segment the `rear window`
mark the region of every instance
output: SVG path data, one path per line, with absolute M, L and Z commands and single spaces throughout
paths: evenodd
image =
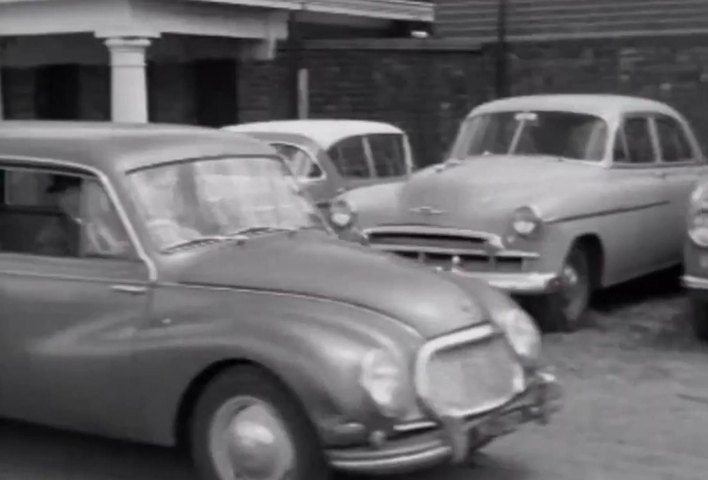
M 381 178 L 386 177 L 403 176 L 406 172 L 405 154 L 403 136 L 396 134 L 377 134 L 368 136 L 369 143 L 371 150 L 372 158 L 376 176 Z

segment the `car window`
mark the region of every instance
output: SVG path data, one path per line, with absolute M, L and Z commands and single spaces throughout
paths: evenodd
M 683 128 L 675 119 L 666 116 L 662 116 L 655 119 L 659 141 L 661 149 L 661 154 L 663 162 L 673 162 L 690 161 L 693 156 L 691 147 Z
M 369 145 L 370 147 L 376 176 L 381 178 L 386 177 L 402 176 L 406 174 L 406 163 L 404 143 L 404 136 L 399 134 L 373 134 L 368 136 Z
M 633 117 L 625 120 L 622 128 L 624 137 L 626 141 L 627 153 L 626 157 L 615 158 L 615 161 L 633 164 L 648 164 L 656 161 L 656 156 L 651 135 L 649 119 L 645 117 Z M 619 140 L 622 135 L 618 135 Z
M 329 148 L 328 153 L 340 174 L 345 177 L 358 178 L 370 178 L 372 175 L 369 166 L 364 141 L 364 137 L 360 136 L 346 138 Z
M 122 222 L 110 198 L 97 178 L 88 175 L 68 174 L 39 170 L 6 168 L 1 170 L 4 187 L 4 200 L 0 208 L 0 251 L 45 256 L 88 258 L 94 257 L 109 258 L 135 258 L 135 252 Z M 19 184 L 28 189 L 22 192 L 14 191 Z
M 314 179 L 323 177 L 324 174 L 320 166 L 312 156 L 308 152 L 301 148 L 292 144 L 272 143 L 273 147 L 287 160 L 295 176 L 301 178 L 307 178 Z

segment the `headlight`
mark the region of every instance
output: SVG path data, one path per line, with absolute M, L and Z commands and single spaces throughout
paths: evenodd
M 514 212 L 511 225 L 514 232 L 520 236 L 525 237 L 530 237 L 538 234 L 542 226 L 542 220 L 533 208 L 529 207 L 521 207 Z
M 329 208 L 329 217 L 332 224 L 339 229 L 345 229 L 350 227 L 355 223 L 356 215 L 355 211 L 347 201 L 339 199 L 332 202 Z
M 689 210 L 688 227 L 688 234 L 692 241 L 701 246 L 708 247 L 708 190 L 703 186 L 699 186 L 693 192 L 691 196 L 691 202 Z
M 407 369 L 395 356 L 383 350 L 375 350 L 368 353 L 363 359 L 360 383 L 376 406 L 381 414 L 389 418 L 401 418 L 413 414 L 416 408 L 415 401 L 410 389 L 411 381 Z
M 512 347 L 519 357 L 529 366 L 536 366 L 539 361 L 541 350 L 541 335 L 533 319 L 523 310 L 519 307 L 514 305 L 509 305 L 508 307 L 497 312 L 494 318 L 504 332 Z

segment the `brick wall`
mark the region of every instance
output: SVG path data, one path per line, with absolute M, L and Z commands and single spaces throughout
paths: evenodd
M 539 93 L 616 93 L 643 96 L 666 102 L 676 107 L 691 120 L 704 147 L 708 147 L 708 39 L 699 37 L 678 38 L 642 39 L 615 41 L 572 41 L 533 43 L 521 43 L 513 45 L 510 64 L 510 89 L 512 95 Z
M 647 35 L 652 36 L 662 33 L 691 33 L 708 31 L 708 0 L 593 0 L 589 1 L 571 0 L 508 0 L 508 33 L 511 39 L 528 38 L 565 38 L 574 37 Z M 435 0 L 436 14 L 435 28 L 437 34 L 448 37 L 461 37 L 479 40 L 484 40 L 496 37 L 497 11 L 500 0 Z

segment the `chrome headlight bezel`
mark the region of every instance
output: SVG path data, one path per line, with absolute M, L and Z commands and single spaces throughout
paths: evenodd
M 511 304 L 510 306 L 497 312 L 494 316 L 494 320 L 503 332 L 512 348 L 526 367 L 537 367 L 540 363 L 542 338 L 540 331 L 531 316 L 520 307 Z
M 524 206 L 519 208 L 518 208 L 513 212 L 511 222 L 511 228 L 514 233 L 520 237 L 525 238 L 534 238 L 539 236 L 543 228 L 543 221 L 538 211 L 534 208 L 530 206 Z

